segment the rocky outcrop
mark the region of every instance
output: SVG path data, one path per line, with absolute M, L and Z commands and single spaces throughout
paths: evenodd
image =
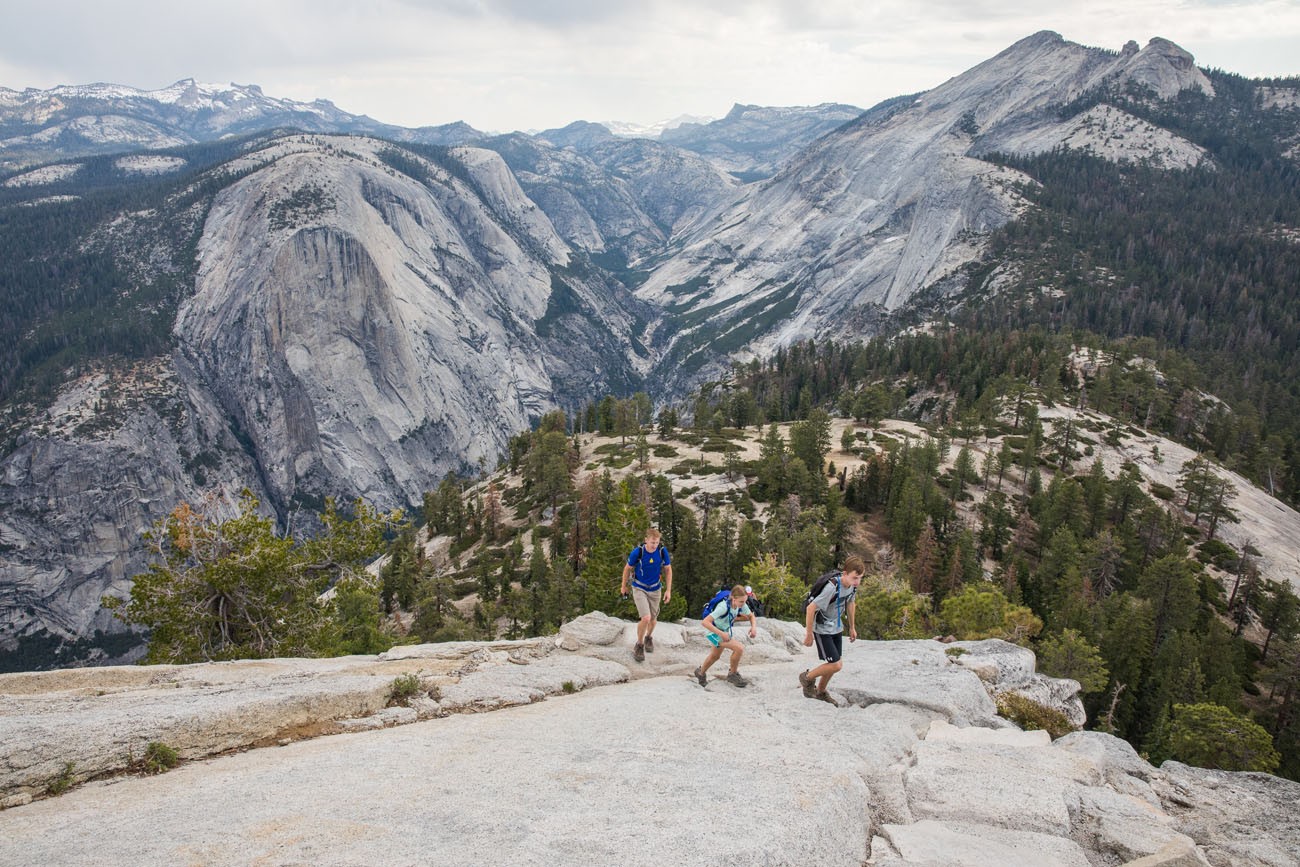
M 660 254 L 674 236 L 730 199 L 736 182 L 691 152 L 651 141 L 616 139 L 602 125 L 586 124 L 605 133 L 560 136 L 553 133 L 532 137 L 517 134 L 487 139 L 482 146 L 498 151 L 516 174 L 523 189 L 548 216 L 560 234 L 574 247 L 593 253 L 616 251 L 631 262 Z
M 107 591 L 120 596 L 145 563 L 139 534 L 182 501 L 236 498 L 245 486 L 282 518 L 327 496 L 363 497 L 383 509 L 415 504 L 449 472 L 494 465 L 509 437 L 557 405 L 573 406 L 593 394 L 622 391 L 633 378 L 630 305 L 623 290 L 572 264 L 568 247 L 495 152 L 458 148 L 434 161 L 372 139 L 297 136 L 278 139 L 215 170 L 209 180 L 239 177 L 216 194 L 201 225 L 194 291 L 181 305 L 175 322 L 176 352 L 133 372 L 114 369 L 70 384 L 39 418 L 34 418 L 0 468 L 0 651 L 11 651 L 23 635 L 75 639 L 116 625 L 97 603 Z M 125 218 L 101 229 L 92 242 L 116 251 L 133 272 L 150 267 L 156 251 L 136 245 Z
M 1067 142 L 1113 159 L 1148 159 L 1178 167 L 1195 161 L 1200 150 L 1169 133 L 1101 112 L 1080 120 L 1060 118 L 1059 109 L 1079 97 L 1115 83 L 1133 82 L 1154 87 L 1163 97 L 1187 88 L 1208 89 L 1210 83 L 1182 52 L 1160 39 L 1133 55 L 1116 55 L 1067 42 L 1055 33 L 1039 33 L 1017 43 L 995 57 L 925 93 L 884 103 L 814 142 L 766 183 L 752 187 L 714 218 L 698 225 L 671 259 L 660 265 L 637 293 L 646 300 L 687 313 L 687 318 L 663 320 L 652 339 L 671 359 L 660 368 L 669 383 L 692 382 L 726 367 L 726 357 L 761 356 L 806 334 L 854 339 L 880 310 L 895 311 L 925 287 L 944 287 L 981 253 L 986 235 L 1015 217 L 1025 206 L 1014 188 L 1030 179 L 979 158 L 995 150 L 1043 151 Z M 708 310 L 699 326 L 689 321 L 689 313 Z
M 132 577 L 147 567 L 140 533 L 182 501 L 215 504 L 237 500 L 240 490 L 221 481 L 238 479 L 261 495 L 249 456 L 243 453 L 223 413 L 182 361 L 159 360 L 122 371 L 93 373 L 71 383 L 0 465 L 0 556 L 0 650 L 11 651 L 23 640 L 57 642 L 88 637 L 97 630 L 119 633 L 122 628 L 100 604 L 102 595 L 126 596 Z M 106 660 L 104 651 L 92 648 L 79 657 L 83 663 Z M 31 668 L 69 659 L 28 660 Z M 133 640 L 118 643 L 127 654 Z
M 770 177 L 789 159 L 816 139 L 859 116 L 863 110 L 851 105 L 826 103 L 815 106 L 773 107 L 735 104 L 724 118 L 704 123 L 685 123 L 662 132 L 659 141 L 697 153 L 722 170 L 747 180 Z
M 629 656 L 635 625 L 594 614 L 567 625 L 560 635 L 523 641 L 399 647 L 382 656 L 67 671 L 0 676 L 1 863 L 317 863 L 397 862 L 490 860 L 503 864 L 607 864 L 635 849 L 672 864 L 717 863 L 717 833 L 699 831 L 728 818 L 745 826 L 729 851 L 746 863 L 876 865 L 1294 865 L 1300 834 L 1289 817 L 1300 786 L 1265 775 L 1206 772 L 1170 763 L 1156 770 L 1115 737 L 1083 731 L 1052 742 L 1044 732 L 1023 732 L 992 714 L 985 682 L 934 641 L 847 644 L 840 707 L 802 698 L 794 674 L 815 660 L 794 638 L 803 627 L 763 619 L 742 666 L 753 682 L 742 690 L 715 679 L 703 690 L 688 673 L 708 647 L 697 621 L 659 625 L 656 652 L 639 665 Z M 122 768 L 152 740 L 166 742 L 190 760 L 162 776 L 110 776 L 55 797 L 42 797 L 49 783 Z M 395 678 L 417 676 L 421 690 L 408 707 L 383 708 Z M 197 761 L 216 750 L 275 745 Z M 891 695 L 868 696 L 869 683 L 890 684 Z M 985 657 L 1012 659 L 985 641 Z

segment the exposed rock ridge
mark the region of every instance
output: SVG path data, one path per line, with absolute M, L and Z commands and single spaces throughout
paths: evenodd
M 643 665 L 629 660 L 635 625 L 589 614 L 546 640 L 397 648 L 382 657 L 228 663 L 201 666 L 78 670 L 0 677 L 0 766 L 10 809 L 0 812 L 0 861 L 163 864 L 196 859 L 211 863 L 342 863 L 422 861 L 432 852 L 453 864 L 483 856 L 503 864 L 609 864 L 631 847 L 675 864 L 713 864 L 718 856 L 694 831 L 724 797 L 736 798 L 747 824 L 737 857 L 762 864 L 1027 865 L 1195 864 L 1294 865 L 1300 837 L 1290 813 L 1300 786 L 1265 775 L 1206 772 L 1172 763 L 1154 769 L 1115 737 L 1082 731 L 1052 743 L 1043 732 L 1023 732 L 992 714 L 985 683 L 937 642 L 861 642 L 847 645 L 838 708 L 801 698 L 793 675 L 812 660 L 798 625 L 762 620 L 743 667 L 754 682 L 742 691 L 715 679 L 703 690 L 686 674 L 707 648 L 698 623 L 660 624 L 662 641 Z M 203 737 L 238 747 L 238 730 L 259 730 L 274 743 L 293 740 L 275 721 L 335 718 L 353 708 L 372 715 L 341 721 L 348 733 L 187 764 L 160 777 L 117 777 L 31 804 L 29 780 L 62 775 L 68 760 L 143 748 L 148 739 L 168 739 L 189 759 Z M 1024 667 L 1019 650 L 994 642 L 959 643 L 994 682 Z M 433 693 L 404 708 L 379 709 L 395 675 L 411 672 Z
M 1162 39 L 1133 54 L 1116 54 L 1067 42 L 1051 32 L 1029 36 L 989 60 L 902 105 L 875 110 L 814 142 L 767 183 L 746 190 L 737 201 L 683 239 L 680 252 L 658 267 L 637 293 L 645 299 L 685 311 L 714 310 L 706 326 L 678 327 L 666 318 L 654 342 L 668 351 L 661 375 L 668 383 L 693 382 L 726 366 L 725 356 L 761 355 L 808 334 L 851 338 L 866 310 L 896 310 L 923 288 L 944 284 L 981 253 L 984 238 L 1025 208 L 1013 187 L 1029 179 L 979 159 L 994 149 L 1036 152 L 1065 144 L 1089 149 L 1108 159 L 1151 159 L 1174 168 L 1197 163 L 1203 153 L 1192 144 L 1111 110 L 1082 119 L 1060 119 L 1057 109 L 1107 83 L 1133 81 L 1166 98 L 1188 88 L 1213 89 L 1186 52 Z
M 452 151 L 475 185 L 427 162 L 428 184 L 383 165 L 384 144 L 368 139 L 327 139 L 298 153 L 287 152 L 217 195 L 203 233 L 196 290 L 178 314 L 176 332 L 182 351 L 194 364 L 251 441 L 268 488 L 278 503 L 288 503 L 301 488 L 310 492 L 351 491 L 384 506 L 414 502 L 449 470 L 495 461 L 510 430 L 523 429 L 568 390 L 587 392 L 614 346 L 591 357 L 586 382 L 565 382 L 575 368 L 553 371 L 550 360 L 564 355 L 547 350 L 535 324 L 548 315 L 554 273 L 568 264 L 568 248 L 494 152 L 469 148 Z M 625 315 L 597 290 L 570 277 L 569 288 L 611 342 L 627 330 Z
M 621 288 L 573 267 L 569 247 L 495 152 L 454 149 L 443 166 L 406 152 L 403 172 L 387 164 L 392 146 L 374 139 L 296 135 L 274 141 L 215 169 L 208 178 L 236 178 L 210 201 L 153 219 L 184 219 L 202 227 L 194 292 L 181 306 L 175 323 L 176 353 L 128 371 L 112 370 L 68 384 L 0 465 L 0 649 L 11 650 L 20 637 L 42 632 L 70 640 L 121 627 L 97 604 L 103 593 L 123 594 L 146 560 L 139 533 L 180 502 L 235 498 L 245 485 L 281 517 L 326 495 L 363 496 L 384 509 L 415 503 L 449 471 L 494 465 L 509 436 L 557 405 L 573 406 L 591 394 L 621 391 L 632 381 L 631 302 Z M 176 270 L 147 234 L 130 228 L 145 217 L 128 214 L 103 227 L 87 243 L 104 246 L 144 284 L 155 271 Z

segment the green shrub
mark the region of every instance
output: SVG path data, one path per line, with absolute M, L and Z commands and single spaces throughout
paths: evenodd
M 1075 730 L 1064 714 L 1017 693 L 1008 692 L 997 696 L 996 701 L 998 713 L 1027 731 L 1041 730 L 1046 731 L 1054 739 L 1061 737 Z
M 1175 495 L 1175 490 L 1166 485 L 1156 482 L 1151 482 L 1148 487 L 1152 495 L 1157 498 L 1164 501 L 1169 501 L 1173 499 Z
M 1203 541 L 1199 547 L 1200 556 L 1205 558 L 1202 562 L 1208 562 L 1223 557 L 1231 558 L 1235 560 L 1236 554 L 1235 550 L 1229 545 L 1217 539 Z
M 72 786 L 75 781 L 74 774 L 75 763 L 70 761 L 66 763 L 59 775 L 52 780 L 47 786 L 46 793 L 51 796 L 57 796 L 68 790 Z
M 149 774 L 161 774 L 179 765 L 179 756 L 176 750 L 159 741 L 152 741 L 147 746 L 140 764 L 142 772 Z
M 388 704 L 406 706 L 413 697 L 421 691 L 421 685 L 419 676 L 413 673 L 395 677 L 391 683 Z
M 571 694 L 576 692 L 577 688 L 574 682 L 570 680 L 566 680 L 561 685 L 562 691 L 567 694 Z
M 1099 649 L 1090 643 L 1084 635 L 1076 630 L 1066 628 L 1061 633 L 1048 636 L 1039 643 L 1037 653 L 1040 672 L 1052 677 L 1073 679 L 1080 682 L 1083 694 L 1099 693 L 1107 686 L 1109 672 Z
M 1271 773 L 1277 768 L 1280 758 L 1269 733 L 1253 721 L 1233 713 L 1228 708 L 1208 703 L 1194 704 L 1176 704 L 1169 730 L 1169 746 L 1172 757 L 1187 764 L 1233 771 L 1256 771 Z

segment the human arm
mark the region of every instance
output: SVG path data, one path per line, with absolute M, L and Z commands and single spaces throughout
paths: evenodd
M 856 641 L 857 637 L 855 612 L 856 598 L 849 600 L 846 610 L 848 616 L 849 636 L 850 641 Z
M 631 564 L 625 566 L 622 574 L 620 594 L 625 596 L 628 592 L 628 583 L 633 571 Z
M 813 646 L 813 626 L 815 619 L 817 610 L 816 603 L 812 602 L 806 607 L 805 616 L 806 633 L 804 640 L 804 646 Z
M 670 564 L 666 564 L 662 570 L 662 574 L 665 588 L 663 598 L 663 603 L 666 604 L 671 600 L 672 588 L 672 568 Z
M 714 622 L 714 616 L 711 614 L 701 622 L 705 629 L 718 636 L 722 642 L 730 641 L 730 635 L 716 626 Z
M 751 608 L 746 615 L 750 623 L 749 637 L 754 639 L 757 635 L 756 617 Z

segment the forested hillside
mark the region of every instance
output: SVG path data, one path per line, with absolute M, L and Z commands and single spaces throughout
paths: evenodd
M 1085 394 L 1111 391 L 1118 403 L 1173 404 L 1177 390 L 1159 370 L 1116 362 L 1091 367 L 1060 338 L 1032 332 L 974 336 L 955 331 L 851 346 L 801 344 L 701 390 L 687 406 L 664 408 L 652 419 L 649 397 L 605 398 L 572 419 L 555 412 L 515 439 L 501 471 L 476 482 L 450 477 L 426 496 L 420 523 L 398 533 L 370 591 L 353 582 L 334 604 L 337 623 L 318 652 L 375 652 L 395 642 L 538 635 L 589 609 L 632 617 L 616 590 L 624 559 L 649 523 L 660 527 L 675 561 L 674 599 L 664 617 L 698 616 L 698 608 L 721 584 L 751 583 L 772 616 L 796 620 L 807 584 L 850 553 L 866 554 L 871 567 L 857 615 L 859 633 L 866 638 L 999 637 L 1035 648 L 1044 672 L 1081 681 L 1091 726 L 1120 734 L 1156 761 L 1171 757 L 1194 763 L 1300 775 L 1300 736 L 1294 711 L 1300 668 L 1296 594 L 1260 569 L 1260 551 L 1223 543 L 1224 529 L 1239 518 L 1238 489 L 1211 463 L 1194 457 L 1164 470 L 1171 485 L 1151 480 L 1131 461 L 1107 471 L 1123 447 L 1163 462 L 1159 439 L 1132 423 L 1076 408 Z M 188 625 L 188 634 L 240 634 L 202 619 Z M 1061 722 L 1029 713 L 1021 722 L 1054 728 Z M 1229 750 L 1221 732 L 1238 731 Z
M 232 175 L 202 175 L 205 169 L 238 153 L 244 140 L 177 149 L 166 153 L 185 166 L 178 173 L 164 177 L 124 172 L 111 155 L 83 160 L 65 179 L 39 187 L 42 200 L 32 204 L 33 190 L 21 185 L 0 185 L 0 282 L 6 302 L 0 310 L 0 408 L 7 408 L 16 397 L 46 395 L 82 368 L 116 359 L 141 360 L 167 351 L 179 301 L 194 289 L 195 247 L 212 194 L 235 179 Z M 0 454 L 7 452 L 0 437 Z
M 954 319 L 995 342 L 1008 328 L 1074 332 L 1072 342 L 1122 341 L 1123 352 L 1151 357 L 1178 385 L 1167 403 L 1123 399 L 1111 388 L 1089 396 L 1102 409 L 1190 440 L 1291 503 L 1300 493 L 1300 179 L 1295 147 L 1300 138 L 1300 114 L 1293 106 L 1271 106 L 1266 97 L 1270 85 L 1296 86 L 1297 81 L 1259 82 L 1212 71 L 1216 98 L 1188 89 L 1171 101 L 1150 100 L 1140 93 L 1097 92 L 1063 109 L 1066 116 L 1080 113 L 1102 99 L 1205 146 L 1213 160 L 1187 171 L 1164 171 L 1142 164 L 1114 164 L 1077 151 L 1059 151 L 1032 158 L 999 157 L 1040 182 L 1023 190 L 1037 208 L 995 233 L 983 271 L 973 275 L 974 299 Z M 1209 410 L 1210 418 L 1194 434 L 1200 389 L 1226 401 Z

